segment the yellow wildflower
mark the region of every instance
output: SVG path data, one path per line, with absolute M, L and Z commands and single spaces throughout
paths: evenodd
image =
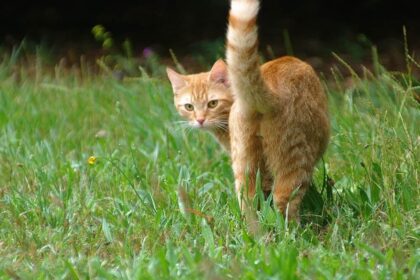
M 88 159 L 88 164 L 90 165 L 94 165 L 96 162 L 97 158 L 94 156 L 90 156 Z

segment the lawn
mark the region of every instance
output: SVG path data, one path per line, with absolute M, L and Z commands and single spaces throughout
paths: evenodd
M 23 54 L 16 53 L 0 55 L 0 279 L 83 279 L 90 278 L 115 279 L 420 279 L 419 175 L 420 113 L 417 98 L 420 91 L 419 83 L 411 74 L 411 68 L 419 67 L 407 57 L 407 72 L 394 73 L 382 68 L 376 60 L 374 70 L 357 75 L 347 68 L 323 74 L 331 110 L 332 136 L 327 153 L 315 172 L 313 192 L 308 195 L 303 213 L 307 217 L 301 226 L 286 223 L 267 201 L 262 203 L 258 215 L 261 229 L 258 235 L 250 234 L 238 208 L 229 159 L 210 135 L 202 132 L 186 130 L 178 125 L 179 118 L 174 110 L 170 85 L 163 73 L 164 65 L 155 65 L 154 74 L 117 80 L 106 71 L 95 75 L 88 66 L 75 69 L 58 66 L 52 69 L 44 66 L 42 56 L 38 56 L 29 63 L 17 63 Z

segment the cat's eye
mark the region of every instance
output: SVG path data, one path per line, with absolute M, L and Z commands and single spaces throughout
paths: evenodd
M 208 103 L 208 108 L 215 108 L 218 104 L 218 100 L 213 100 L 209 102 Z
M 194 110 L 194 106 L 191 104 L 188 103 L 184 105 L 185 109 L 188 111 L 193 111 Z

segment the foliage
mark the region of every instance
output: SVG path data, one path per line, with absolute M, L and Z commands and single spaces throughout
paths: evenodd
M 102 56 L 97 61 L 97 63 L 104 72 L 112 76 L 118 80 L 122 80 L 126 76 L 133 77 L 146 74 L 145 68 L 155 75 L 163 72 L 161 65 L 159 63 L 159 58 L 151 48 L 145 48 L 142 53 L 141 61 L 135 58 L 133 47 L 129 39 L 125 39 L 120 45 L 120 48 L 116 45 L 111 33 L 105 29 L 102 25 L 95 25 L 92 29 L 92 33 L 96 41 L 100 42 L 102 49 Z

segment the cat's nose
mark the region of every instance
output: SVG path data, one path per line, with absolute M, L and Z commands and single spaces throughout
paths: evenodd
M 199 118 L 201 119 L 197 119 L 197 121 L 200 125 L 204 125 L 203 124 L 205 120 L 204 118 Z

